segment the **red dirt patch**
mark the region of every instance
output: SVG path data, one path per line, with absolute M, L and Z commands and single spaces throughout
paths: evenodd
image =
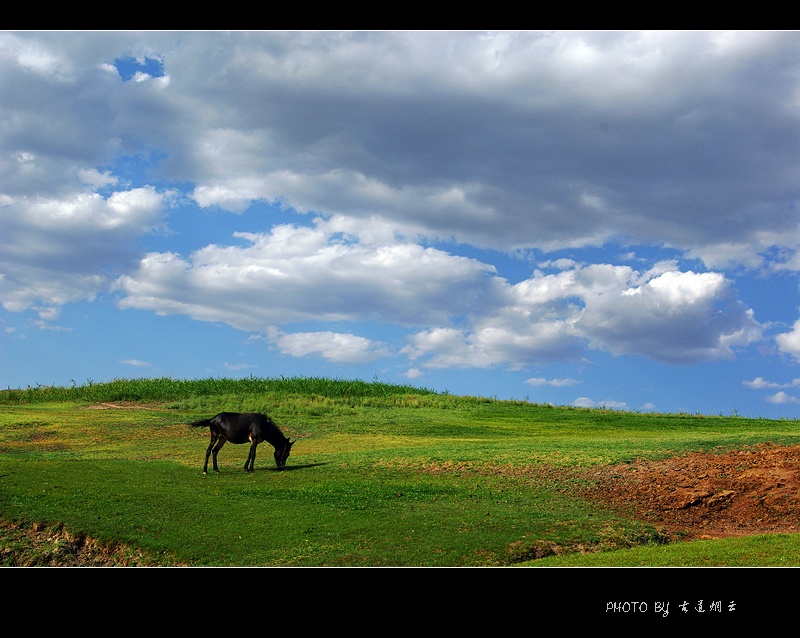
M 586 490 L 586 496 L 611 508 L 664 528 L 672 535 L 685 540 L 773 533 L 800 533 L 800 445 L 783 447 L 772 444 L 763 444 L 727 453 L 696 453 L 655 461 L 639 461 L 595 468 L 580 474 L 592 484 Z

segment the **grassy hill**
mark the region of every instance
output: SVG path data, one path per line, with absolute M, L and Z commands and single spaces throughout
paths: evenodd
M 98 564 L 145 564 L 211 566 L 482 566 L 800 566 L 800 534 L 674 544 L 658 528 L 583 499 L 573 470 L 639 459 L 658 459 L 695 451 L 723 451 L 769 441 L 783 446 L 800 443 L 797 421 L 677 414 L 652 414 L 564 407 L 452 395 L 410 386 L 321 378 L 196 380 L 137 379 L 59 387 L 41 387 L 0 391 L 0 519 L 7 529 L 0 541 L 2 564 L 55 564 L 56 557 L 95 547 Z M 253 475 L 242 472 L 247 446 L 227 444 L 219 454 L 221 474 L 201 474 L 209 432 L 189 429 L 187 423 L 224 411 L 259 411 L 270 415 L 289 437 L 298 438 L 284 472 L 276 471 L 269 443 L 259 447 Z M 38 534 L 53 539 L 49 548 L 34 549 Z

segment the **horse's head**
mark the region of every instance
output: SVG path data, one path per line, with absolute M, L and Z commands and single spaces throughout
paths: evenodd
M 277 467 L 280 470 L 284 468 L 287 460 L 290 454 L 291 448 L 295 441 L 291 441 L 287 438 L 284 445 L 275 448 L 274 456 Z

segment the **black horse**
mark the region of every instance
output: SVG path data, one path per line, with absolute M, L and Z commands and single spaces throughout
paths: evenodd
M 256 449 L 260 442 L 267 440 L 275 449 L 274 456 L 278 470 L 282 470 L 290 454 L 291 447 L 295 441 L 290 441 L 281 431 L 271 418 L 265 415 L 257 413 L 243 413 L 221 412 L 210 419 L 200 420 L 190 424 L 192 428 L 209 427 L 211 435 L 210 442 L 206 452 L 203 474 L 207 474 L 209 456 L 213 453 L 213 470 L 218 473 L 217 454 L 227 440 L 235 445 L 250 442 L 250 451 L 244 466 L 245 472 L 253 472 L 253 466 L 256 454 Z

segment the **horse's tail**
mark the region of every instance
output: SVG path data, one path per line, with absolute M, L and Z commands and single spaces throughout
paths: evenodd
M 209 419 L 202 419 L 204 420 L 200 420 L 190 423 L 189 425 L 193 428 L 210 427 L 211 425 L 211 420 Z

